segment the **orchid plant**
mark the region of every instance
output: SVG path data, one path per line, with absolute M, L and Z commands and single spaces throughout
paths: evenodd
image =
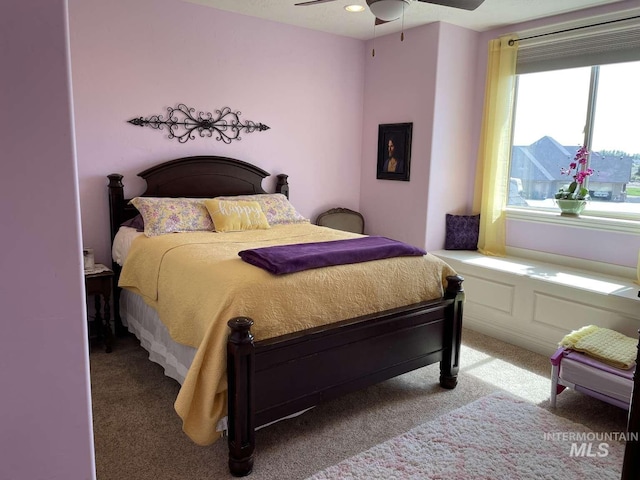
M 561 168 L 561 175 L 573 176 L 573 180 L 566 190 L 562 187 L 555 195 L 555 199 L 580 200 L 589 200 L 589 194 L 588 189 L 583 186 L 586 179 L 594 173 L 593 169 L 587 167 L 587 163 L 590 153 L 586 146 L 582 146 L 576 153 L 574 158 L 569 165 L 569 168 Z

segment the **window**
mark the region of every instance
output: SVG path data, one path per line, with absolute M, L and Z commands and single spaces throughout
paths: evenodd
M 523 73 L 519 74 L 515 105 L 510 174 L 511 180 L 507 205 L 521 208 L 558 211 L 554 203 L 554 196 L 557 191 L 571 182 L 572 178 L 561 174 L 562 169 L 567 168 L 581 144 L 589 146 L 591 151 L 589 162 L 594 174 L 586 179 L 586 186 L 591 198 L 583 214 L 604 217 L 640 220 L 640 136 L 638 132 L 640 104 L 640 61 Z

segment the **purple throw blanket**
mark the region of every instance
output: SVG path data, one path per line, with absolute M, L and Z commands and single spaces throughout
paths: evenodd
M 238 254 L 244 261 L 275 274 L 291 273 L 309 269 L 336 265 L 356 263 L 401 256 L 421 256 L 427 253 L 423 250 L 402 242 L 379 236 L 367 236 L 358 238 L 332 241 L 273 246 L 240 251 Z

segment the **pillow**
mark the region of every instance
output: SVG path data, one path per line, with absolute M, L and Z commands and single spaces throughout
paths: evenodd
M 137 197 L 129 201 L 139 210 L 144 222 L 144 234 L 149 237 L 176 232 L 201 231 L 209 231 L 213 230 L 212 220 L 204 204 L 204 199 L 184 198 L 171 198 Z
M 215 199 L 205 200 L 205 205 L 212 219 L 217 232 L 239 231 L 261 229 L 268 229 L 270 226 L 264 213 L 263 212 L 259 203 L 255 201 L 235 201 Z
M 479 225 L 480 215 L 462 215 L 446 214 L 446 225 L 445 250 L 477 250 L 479 230 Z
M 296 211 L 285 195 L 278 193 L 275 194 L 266 194 L 244 195 L 228 197 L 216 197 L 221 200 L 246 201 L 255 201 L 259 203 L 266 217 L 268 222 L 271 226 L 279 224 L 305 223 L 310 221 Z
M 141 214 L 137 214 L 136 216 L 122 223 L 121 226 L 128 227 L 136 229 L 136 231 L 141 232 L 145 231 L 144 230 L 144 222 L 143 218 Z

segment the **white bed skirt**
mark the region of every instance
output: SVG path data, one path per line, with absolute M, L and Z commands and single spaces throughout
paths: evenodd
M 120 312 L 123 325 L 138 338 L 143 348 L 149 352 L 149 359 L 163 367 L 165 375 L 176 380 L 182 385 L 196 352 L 195 348 L 180 344 L 172 340 L 167 329 L 159 319 L 155 310 L 146 304 L 140 296 L 122 288 L 120 295 Z

